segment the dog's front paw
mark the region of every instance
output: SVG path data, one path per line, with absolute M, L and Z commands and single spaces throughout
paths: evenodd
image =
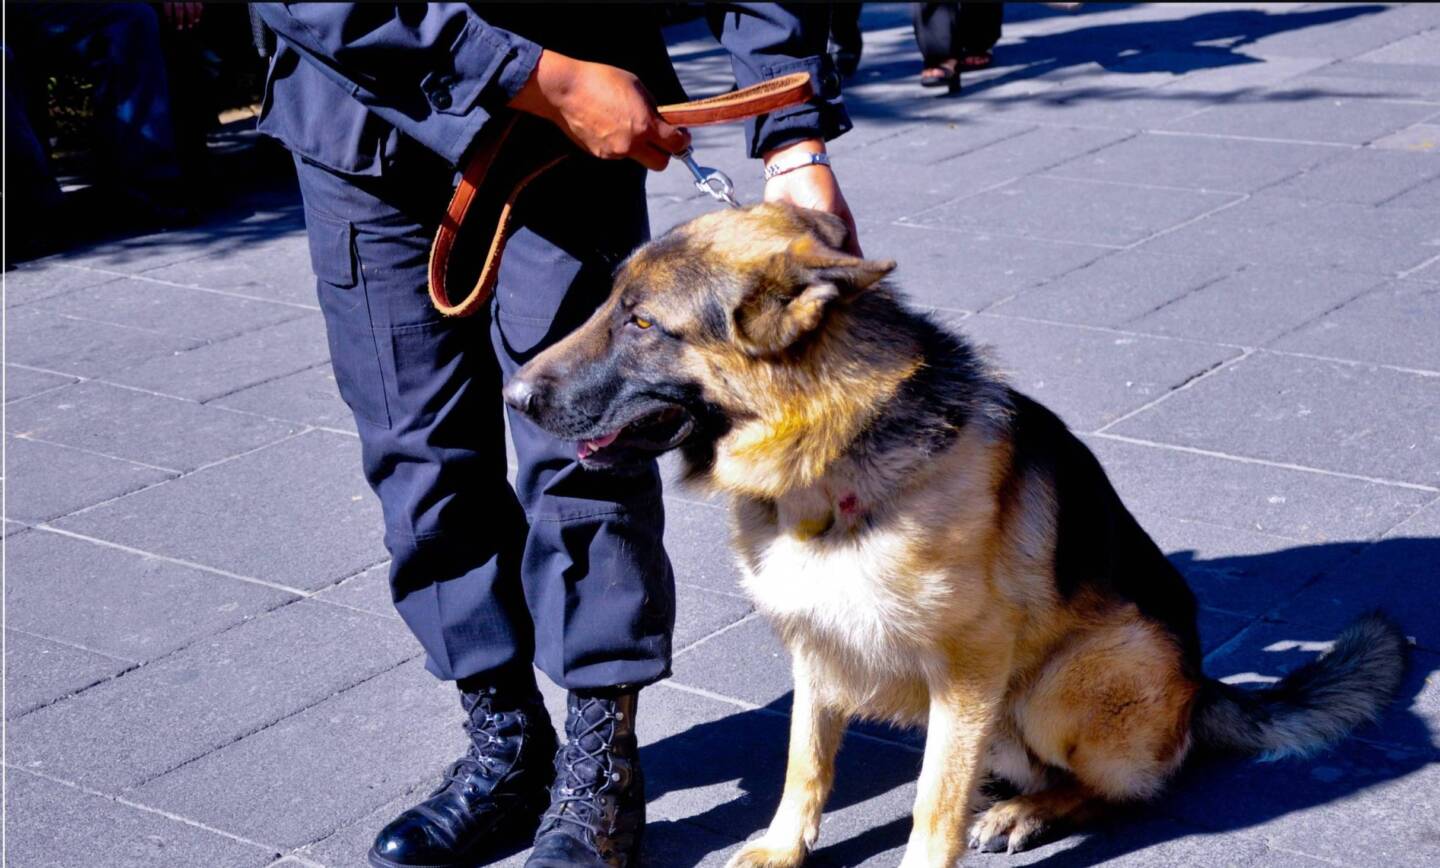
M 803 842 L 788 845 L 774 843 L 765 836 L 746 845 L 727 862 L 726 868 L 799 868 L 809 852 Z

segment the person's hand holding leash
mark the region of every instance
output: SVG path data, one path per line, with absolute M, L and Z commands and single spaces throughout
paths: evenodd
M 849 231 L 845 251 L 857 256 L 862 256 L 855 222 L 838 182 L 826 159 L 824 142 L 818 139 L 804 139 L 772 150 L 764 155 L 767 178 L 764 193 L 764 202 L 787 202 L 798 206 L 835 214 L 844 220 Z
M 670 157 L 689 146 L 689 133 L 662 120 L 648 91 L 635 75 L 618 67 L 577 60 L 547 49 L 543 51 L 530 79 L 511 101 L 509 106 L 551 121 L 588 154 L 604 159 L 632 158 L 654 171 L 665 170 Z

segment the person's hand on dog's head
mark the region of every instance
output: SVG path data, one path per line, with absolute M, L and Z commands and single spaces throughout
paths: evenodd
M 785 172 L 767 180 L 764 192 L 764 202 L 786 202 L 802 207 L 835 214 L 844 221 L 849 234 L 843 250 L 856 256 L 863 256 L 855 222 L 835 175 L 828 165 L 814 164 Z M 825 153 L 824 142 L 818 139 L 804 139 L 773 150 L 764 155 L 766 166 L 780 162 L 801 153 Z

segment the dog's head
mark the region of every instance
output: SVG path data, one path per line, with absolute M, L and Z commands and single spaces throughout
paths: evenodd
M 834 215 L 778 204 L 764 204 L 741 210 L 712 213 L 678 227 L 637 250 L 620 268 L 610 298 L 584 325 L 530 361 L 505 385 L 504 399 L 555 436 L 576 442 L 581 463 L 602 465 L 685 446 L 703 451 L 737 422 L 758 413 L 754 402 L 775 391 L 764 382 L 805 352 L 833 308 L 879 281 L 895 264 L 866 260 L 842 252 L 847 228 Z

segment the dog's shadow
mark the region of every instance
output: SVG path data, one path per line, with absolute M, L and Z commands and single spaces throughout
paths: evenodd
M 971 864 L 1004 859 L 1006 865 L 1088 866 L 1149 848 L 1164 848 L 1146 856 L 1178 863 L 1203 859 L 1193 836 L 1240 831 L 1224 845 L 1238 863 L 1263 854 L 1267 846 L 1340 857 L 1368 844 L 1399 854 L 1433 852 L 1440 836 L 1398 805 L 1426 803 L 1428 788 L 1413 775 L 1440 759 L 1434 732 L 1415 709 L 1436 704 L 1433 696 L 1423 694 L 1440 661 L 1440 538 L 1401 538 L 1377 542 L 1303 546 L 1263 554 L 1202 560 L 1185 551 L 1170 556 L 1198 585 L 1217 580 L 1263 581 L 1267 576 L 1293 575 L 1298 564 L 1311 575 L 1306 590 L 1275 608 L 1279 616 L 1245 622 L 1228 615 L 1211 618 L 1206 671 L 1213 676 L 1255 682 L 1273 679 L 1313 657 L 1342 621 L 1376 607 L 1387 609 L 1417 642 L 1401 692 L 1379 723 L 1362 727 L 1340 745 L 1311 758 L 1270 762 L 1196 755 L 1159 801 L 1120 812 L 1104 823 L 1022 855 L 969 856 Z M 785 773 L 789 695 L 767 707 L 700 724 L 644 749 L 652 800 L 690 798 L 701 787 L 739 793 L 680 822 L 652 821 L 650 838 L 665 841 L 663 852 L 651 848 L 650 866 L 694 865 L 765 828 L 778 801 Z M 910 831 L 909 805 L 920 764 L 921 735 L 861 727 L 848 734 L 838 760 L 835 790 L 827 806 L 821 844 L 807 864 L 820 867 L 896 863 Z M 1382 788 L 1388 810 L 1365 808 L 1303 816 L 1314 809 Z M 1214 633 L 1222 623 L 1232 624 L 1233 637 Z M 1264 835 L 1245 836 L 1243 831 L 1264 824 Z

